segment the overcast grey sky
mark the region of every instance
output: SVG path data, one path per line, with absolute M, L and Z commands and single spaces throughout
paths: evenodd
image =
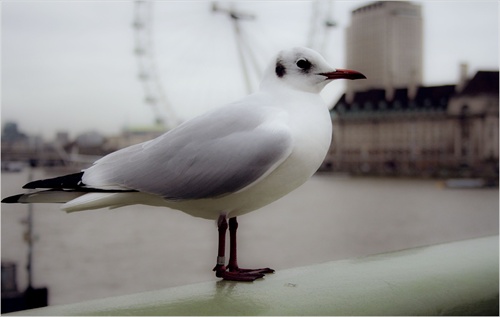
M 73 136 L 86 131 L 95 130 L 108 134 L 118 133 L 124 126 L 150 125 L 154 119 L 153 111 L 143 102 L 144 94 L 137 76 L 137 65 L 134 53 L 134 32 L 132 28 L 135 3 L 123 1 L 5 1 L 1 2 L 2 16 L 2 123 L 16 120 L 23 131 L 52 138 L 57 131 L 69 131 Z M 163 1 L 154 3 L 153 19 L 155 52 L 163 86 L 177 116 L 184 120 L 215 107 L 235 100 L 246 94 L 230 20 L 222 14 L 212 14 L 210 1 Z M 426 85 L 447 84 L 455 83 L 458 77 L 459 62 L 469 62 L 469 74 L 473 75 L 478 70 L 498 70 L 499 1 L 413 1 L 423 6 L 425 43 L 424 56 L 424 80 Z M 312 2 L 292 1 L 236 1 L 236 8 L 256 15 L 256 20 L 242 22 L 243 31 L 255 54 L 258 64 L 263 68 L 278 50 L 296 45 L 307 45 L 312 19 Z M 339 25 L 328 34 L 325 57 L 335 67 L 344 67 L 344 29 L 350 22 L 350 11 L 370 1 L 334 1 L 331 14 Z M 323 96 L 327 101 L 334 102 L 343 91 L 343 83 L 339 81 L 329 85 Z

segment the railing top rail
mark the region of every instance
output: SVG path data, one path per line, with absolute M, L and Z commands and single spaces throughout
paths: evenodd
M 253 283 L 242 283 L 223 281 L 215 281 L 123 296 L 90 301 L 75 304 L 56 306 L 14 313 L 21 315 L 229 315 L 464 315 L 498 315 L 499 265 L 499 236 L 494 236 L 412 249 L 349 260 L 338 261 L 279 271 Z

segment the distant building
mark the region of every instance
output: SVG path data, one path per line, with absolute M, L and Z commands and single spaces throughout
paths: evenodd
M 2 129 L 2 133 L 1 138 L 2 142 L 18 142 L 27 141 L 28 139 L 27 135 L 19 130 L 18 126 L 16 122 L 6 122 L 3 127 Z
M 157 124 L 157 125 L 142 126 L 128 127 L 123 130 L 121 134 L 116 136 L 108 137 L 104 148 L 109 152 L 113 151 L 132 145 L 148 141 L 153 139 L 161 135 L 166 132 L 164 125 Z
M 470 81 L 467 76 L 467 65 L 461 65 L 461 77 L 457 85 L 446 85 L 430 87 L 423 86 L 423 20 L 421 6 L 407 1 L 377 1 L 352 11 L 351 24 L 346 30 L 346 67 L 361 71 L 367 76 L 366 80 L 348 81 L 345 94 L 337 102 L 331 112 L 333 127 L 332 145 L 322 168 L 328 170 L 365 174 L 449 176 L 467 176 L 476 175 L 498 179 L 498 156 L 499 72 L 479 71 Z
M 418 86 L 413 99 L 408 92 L 408 88 L 399 88 L 394 90 L 392 98 L 387 98 L 387 91 L 383 89 L 372 89 L 354 93 L 351 102 L 347 99 L 345 94 L 339 99 L 331 112 L 333 124 L 333 133 L 332 146 L 324 164 L 325 169 L 355 173 L 444 176 L 449 175 L 472 175 L 498 177 L 499 139 L 499 71 L 480 71 L 470 80 L 461 85 L 449 85 L 429 87 Z
M 355 92 L 371 89 L 384 89 L 386 93 L 386 98 L 390 100 L 397 87 L 408 87 L 408 94 L 412 97 L 416 92 L 416 88 L 422 85 L 423 75 L 423 23 L 421 6 L 407 1 L 378 1 L 352 11 L 351 23 L 346 30 L 346 66 L 351 69 L 355 69 L 367 76 L 367 80 L 351 81 L 346 82 L 346 99 L 351 102 Z
M 499 151 L 499 71 L 480 71 L 455 94 L 450 100 L 448 108 L 448 115 L 454 118 L 455 123 L 454 146 L 454 154 L 455 160 L 463 166 L 469 166 L 476 169 L 483 168 L 486 162 L 493 167 L 498 168 Z
M 65 131 L 60 131 L 58 132 L 57 132 L 55 137 L 54 142 L 59 145 L 63 146 L 69 143 L 70 143 L 70 139 L 69 132 Z

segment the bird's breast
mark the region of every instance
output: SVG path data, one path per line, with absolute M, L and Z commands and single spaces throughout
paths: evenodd
M 330 146 L 332 130 L 329 112 L 318 95 L 318 99 L 307 98 L 301 103 L 300 98 L 296 98 L 293 102 L 286 104 L 286 108 L 275 109 L 279 111 L 267 110 L 271 117 L 266 123 L 286 126 L 290 132 L 292 140 L 292 148 L 287 158 L 270 173 L 255 183 L 238 192 L 218 198 L 179 202 L 168 202 L 167 206 L 184 211 L 194 216 L 211 219 L 217 219 L 220 212 L 225 211 L 230 217 L 239 216 L 260 208 L 286 195 L 307 181 L 317 170 L 322 163 Z
M 304 103 L 300 108 L 288 110 L 288 114 L 287 123 L 292 134 L 293 142 L 293 148 L 288 158 L 264 179 L 260 181 L 257 185 L 251 187 L 247 190 L 241 192 L 238 198 L 243 203 L 248 203 L 232 213 L 234 216 L 243 214 L 261 207 L 274 201 L 289 193 L 303 184 L 314 174 L 323 162 L 331 143 L 332 129 L 330 117 L 327 107 L 323 103 L 321 99 L 314 103 Z
M 290 159 L 300 168 L 299 172 L 309 178 L 319 167 L 322 163 L 327 153 L 331 143 L 332 131 L 332 127 L 329 112 L 321 100 L 306 107 L 302 107 L 299 111 L 294 112 L 291 116 L 290 123 L 293 132 L 294 146 Z

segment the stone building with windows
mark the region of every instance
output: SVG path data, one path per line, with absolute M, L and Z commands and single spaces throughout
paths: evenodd
M 372 89 L 354 93 L 351 102 L 344 94 L 338 101 L 331 112 L 333 127 L 332 145 L 322 169 L 359 174 L 405 175 L 424 176 L 478 176 L 498 178 L 499 92 L 499 71 L 479 71 L 473 78 L 458 85 L 448 85 L 429 87 L 418 86 L 414 95 L 406 88 L 394 89 L 392 98 L 387 97 L 387 91 L 383 89 Z
M 477 171 L 489 172 L 493 169 L 498 170 L 499 146 L 499 71 L 479 71 L 467 84 L 459 86 L 459 90 L 450 100 L 447 113 L 450 117 L 454 118 L 454 163 L 464 167 L 469 167 Z
M 367 76 L 367 80 L 347 81 L 345 94 L 335 104 L 331 113 L 333 125 L 332 145 L 321 169 L 364 174 L 442 176 L 480 176 L 498 178 L 498 157 L 499 71 L 480 71 L 469 79 L 466 64 L 461 65 L 461 76 L 458 84 L 428 87 L 423 85 L 423 17 L 421 5 L 407 1 L 376 1 L 352 10 L 351 23 L 346 30 L 346 67 L 358 70 Z

